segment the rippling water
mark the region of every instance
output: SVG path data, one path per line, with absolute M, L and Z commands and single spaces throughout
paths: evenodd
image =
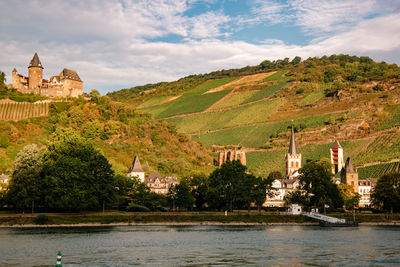
M 0 266 L 55 266 L 57 251 L 62 251 L 63 255 L 62 262 L 64 266 L 128 266 L 137 265 L 160 266 L 189 266 L 208 265 L 212 266 L 275 265 L 350 266 L 400 266 L 400 228 L 392 227 L 325 228 L 314 226 L 260 226 L 244 227 L 224 226 L 184 226 L 180 227 L 160 226 L 122 226 L 117 227 L 34 229 L 0 229 Z

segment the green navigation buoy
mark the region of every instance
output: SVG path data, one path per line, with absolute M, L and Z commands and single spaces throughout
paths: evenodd
M 61 261 L 62 255 L 60 251 L 59 251 L 57 255 L 57 260 L 56 267 L 62 267 Z

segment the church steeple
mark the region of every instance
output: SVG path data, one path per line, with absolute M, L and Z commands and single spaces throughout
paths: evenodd
M 298 154 L 297 149 L 297 147 L 295 139 L 294 127 L 292 125 L 291 136 L 290 142 L 289 149 L 288 153 L 293 155 L 294 154 Z
M 286 165 L 286 177 L 290 179 L 294 179 L 295 178 L 299 175 L 298 171 L 301 167 L 301 154 L 298 153 L 297 148 L 295 137 L 294 128 L 292 125 L 291 134 L 289 148 L 288 152 L 285 157 Z

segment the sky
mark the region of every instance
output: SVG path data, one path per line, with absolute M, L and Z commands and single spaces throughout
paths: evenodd
M 59 74 L 63 68 L 75 69 L 84 82 L 84 91 L 88 92 L 92 89 L 98 89 L 102 94 L 124 88 L 163 81 L 172 81 L 191 74 L 207 73 L 215 70 L 235 68 L 258 64 L 266 59 L 275 60 L 280 58 L 300 56 L 304 59 L 310 57 L 335 54 L 346 54 L 371 57 L 375 60 L 400 64 L 400 1 L 395 0 L 236 0 L 38 0 L 0 0 L 0 70 L 7 74 L 7 82 L 11 84 L 11 72 L 14 67 L 23 75 L 27 75 L 27 66 L 36 51 L 44 67 L 44 78 Z

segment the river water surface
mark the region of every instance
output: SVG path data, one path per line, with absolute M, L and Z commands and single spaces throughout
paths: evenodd
M 176 227 L 166 226 L 122 226 L 115 227 L 16 229 L 0 229 L 0 266 L 55 266 L 57 253 L 60 249 L 63 255 L 62 260 L 63 266 L 132 266 L 136 265 L 159 266 L 244 266 L 248 265 L 265 266 L 289 265 L 304 266 L 400 266 L 400 228 L 392 227 L 375 227 L 363 226 L 356 228 L 321 228 L 317 226 L 185 226 Z

